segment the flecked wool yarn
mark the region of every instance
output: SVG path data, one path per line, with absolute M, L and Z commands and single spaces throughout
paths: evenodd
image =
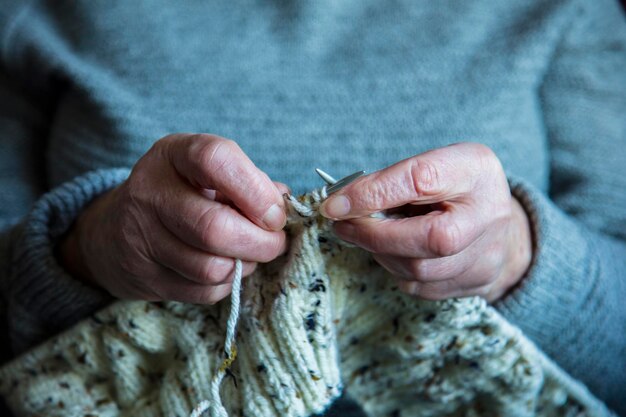
M 292 243 L 288 254 L 258 268 L 254 275 L 243 280 L 236 344 L 237 357 L 227 369 L 217 397 L 210 384 L 225 359 L 224 341 L 231 304 L 226 300 L 212 307 L 172 302 L 119 301 L 0 369 L 0 391 L 17 416 L 187 416 L 204 401 L 212 406 L 202 415 L 219 415 L 215 408 L 222 403 L 229 416 L 307 416 L 324 411 L 345 388 L 370 416 L 605 416 L 613 414 L 582 385 L 565 374 L 529 340 L 483 300 L 476 297 L 433 302 L 419 300 L 399 292 L 393 278 L 364 251 L 344 244 L 333 236 L 329 222 L 316 212 L 322 196 L 316 191 L 288 202 L 291 210 L 288 225 Z

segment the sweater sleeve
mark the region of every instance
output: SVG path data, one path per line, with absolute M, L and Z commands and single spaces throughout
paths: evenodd
M 587 384 L 590 389 L 616 411 L 626 415 L 626 397 L 622 394 L 626 383 L 626 249 L 626 26 L 623 13 L 615 0 L 584 2 L 557 49 L 540 91 L 540 96 L 551 153 L 551 179 L 549 196 L 519 179 L 511 178 L 512 193 L 520 200 L 527 211 L 534 231 L 535 249 L 534 260 L 528 273 L 520 285 L 495 305 L 506 318 L 515 323 L 568 372 Z
M 0 62 L 0 196 L 0 304 L 0 363 L 54 334 L 108 302 L 110 297 L 104 292 L 83 284 L 69 276 L 55 259 L 55 246 L 80 212 L 93 198 L 122 182 L 128 176 L 128 168 L 111 168 L 87 173 L 42 195 L 46 190 L 45 171 L 45 158 L 46 134 L 53 108 L 50 97 L 54 93 L 40 96 L 31 92 L 15 78 L 10 76 Z

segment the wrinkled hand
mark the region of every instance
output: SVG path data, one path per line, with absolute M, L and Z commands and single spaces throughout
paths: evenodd
M 493 152 L 483 144 L 463 143 L 437 149 L 409 158 L 382 170 L 363 177 L 331 196 L 320 208 L 326 217 L 338 220 L 334 226 L 338 236 L 371 252 L 378 263 L 400 279 L 400 289 L 425 299 L 437 300 L 455 297 L 478 295 L 492 301 L 499 299 L 520 280 L 529 267 L 532 254 L 532 245 L 528 219 L 521 205 L 512 197 L 502 166 Z M 395 213 L 387 218 L 368 217 L 375 212 Z
M 69 271 L 105 289 L 118 298 L 142 299 L 151 301 L 170 300 L 198 303 L 214 303 L 230 294 L 234 258 L 243 259 L 243 275 L 251 275 L 257 262 L 268 262 L 286 250 L 285 234 L 281 231 L 286 221 L 282 193 L 289 191 L 283 184 L 274 183 L 252 163 L 235 142 L 213 135 L 175 134 L 162 138 L 138 161 L 127 181 L 99 198 L 85 210 L 61 246 L 62 257 Z

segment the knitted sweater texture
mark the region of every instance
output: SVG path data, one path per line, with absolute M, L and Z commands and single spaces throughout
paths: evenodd
M 532 220 L 535 251 L 531 268 L 519 286 L 494 305 L 498 312 L 613 409 L 626 414 L 623 388 L 626 384 L 626 175 L 621 175 L 626 164 L 626 26 L 623 12 L 615 0 L 389 1 L 365 0 L 187 2 L 143 1 L 136 2 L 5 0 L 0 8 L 0 325 L 6 359 L 41 343 L 112 301 L 108 294 L 75 281 L 56 261 L 54 247 L 84 207 L 97 196 L 125 180 L 132 165 L 158 138 L 173 132 L 209 132 L 234 139 L 260 168 L 298 193 L 315 188 L 311 172 L 316 165 L 339 176 L 361 169 L 374 170 L 426 150 L 467 139 L 491 146 L 501 160 L 513 188 Z
M 419 301 L 401 293 L 391 276 L 360 248 L 348 248 L 332 234 L 329 222 L 317 212 L 325 190 L 287 201 L 292 214 L 287 225 L 291 240 L 289 254 L 261 267 L 244 284 L 239 331 L 235 347 L 223 345 L 226 318 L 239 310 L 237 303 L 206 306 L 178 303 L 119 302 L 0 369 L 0 393 L 6 396 L 17 415 L 132 417 L 196 416 L 206 409 L 210 417 L 304 417 L 323 412 L 345 387 L 371 417 L 473 416 L 569 416 L 608 417 L 613 415 L 581 385 L 566 375 L 480 297 L 431 302 Z M 221 376 L 226 376 L 226 384 L 220 389 Z M 232 297 L 238 302 L 240 296 L 234 289 Z

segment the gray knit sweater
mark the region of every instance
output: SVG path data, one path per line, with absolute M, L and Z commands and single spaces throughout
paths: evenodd
M 321 185 L 312 170 L 318 166 L 340 176 L 359 169 L 375 170 L 428 149 L 466 140 L 482 142 L 495 150 L 508 174 L 513 191 L 531 217 L 535 241 L 534 261 L 523 283 L 495 306 L 564 368 L 620 413 L 626 412 L 626 216 L 626 23 L 616 0 L 357 1 L 243 0 L 223 2 L 5 0 L 0 8 L 0 314 L 11 348 L 5 359 L 49 337 L 111 301 L 103 291 L 83 285 L 67 274 L 55 259 L 55 245 L 87 203 L 126 178 L 130 167 L 159 138 L 171 132 L 210 132 L 236 140 L 253 161 L 273 179 L 287 183 L 296 193 Z

